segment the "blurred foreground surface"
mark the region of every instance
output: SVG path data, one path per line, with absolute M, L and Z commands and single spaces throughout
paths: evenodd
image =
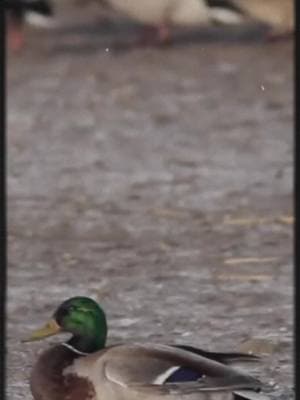
M 31 366 L 38 352 L 57 339 L 21 346 L 20 339 L 47 319 L 61 301 L 73 295 L 89 295 L 99 300 L 107 311 L 110 326 L 109 341 L 136 340 L 188 343 L 215 350 L 237 350 L 242 342 L 254 338 L 266 338 L 274 351 L 256 369 L 264 382 L 277 384 L 270 394 L 277 399 L 292 399 L 292 320 L 293 316 L 292 245 L 292 162 L 293 150 L 292 117 L 293 111 L 292 42 L 267 43 L 242 31 L 211 29 L 164 49 L 149 48 L 115 52 L 110 48 L 115 39 L 126 39 L 136 32 L 127 25 L 101 20 L 100 9 L 65 9 L 60 15 L 60 26 L 50 31 L 27 29 L 27 47 L 22 53 L 8 57 L 8 109 L 9 274 L 8 331 L 9 341 L 8 400 L 30 400 L 28 381 Z

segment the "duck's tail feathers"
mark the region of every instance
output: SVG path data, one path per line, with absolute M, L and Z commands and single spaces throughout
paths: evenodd
M 208 356 L 216 360 L 217 361 L 227 364 L 229 364 L 237 362 L 257 362 L 261 360 L 261 357 L 257 355 L 253 354 L 241 353 L 220 353 L 208 352 Z
M 229 353 L 225 352 L 216 352 L 206 351 L 192 346 L 184 345 L 177 345 L 173 347 L 175 347 L 180 348 L 184 350 L 192 352 L 199 355 L 213 360 L 225 364 L 229 364 L 237 362 L 255 362 L 260 361 L 261 358 L 257 355 L 245 353 L 237 352 L 233 352 Z

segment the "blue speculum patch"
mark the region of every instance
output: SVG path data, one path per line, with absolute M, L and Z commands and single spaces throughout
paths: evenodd
M 168 378 L 165 382 L 165 383 L 169 383 L 184 382 L 195 381 L 201 378 L 203 376 L 197 371 L 195 371 L 188 368 L 187 368 L 182 367 L 177 370 L 170 376 Z

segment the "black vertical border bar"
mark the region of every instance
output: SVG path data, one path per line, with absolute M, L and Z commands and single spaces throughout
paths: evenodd
M 0 5 L 0 49 L 1 53 L 0 58 L 0 81 L 1 83 L 0 106 L 0 187 L 1 192 L 0 195 L 0 247 L 1 247 L 0 254 L 1 263 L 0 272 L 0 330 L 0 349 L 1 353 L 0 362 L 0 398 L 5 400 L 6 388 L 6 347 L 5 343 L 6 331 L 6 296 L 7 274 L 7 257 L 6 216 L 6 158 L 5 154 L 6 150 L 6 139 L 5 135 L 6 131 L 6 98 L 5 94 L 6 84 L 6 43 L 5 20 L 5 13 L 3 6 Z
M 294 0 L 295 10 L 295 28 L 294 51 L 294 134 L 294 213 L 295 218 L 294 231 L 294 291 L 295 295 L 294 296 L 294 382 L 296 394 L 296 398 L 300 400 L 300 354 L 299 356 L 300 348 L 299 340 L 300 330 L 300 291 L 299 287 L 300 279 L 300 231 L 299 227 L 300 221 L 300 142 L 299 134 L 300 130 L 300 115 L 299 111 L 300 103 L 300 59 L 300 37 L 300 16 L 299 18 L 300 7 L 299 0 Z

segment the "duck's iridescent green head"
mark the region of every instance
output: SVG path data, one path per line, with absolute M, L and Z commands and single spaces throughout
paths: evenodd
M 68 343 L 76 349 L 83 352 L 91 352 L 102 349 L 105 345 L 107 333 L 107 327 L 106 318 L 104 312 L 98 304 L 92 299 L 85 297 L 73 297 L 63 302 L 55 312 L 52 319 L 42 328 L 34 332 L 29 339 L 24 341 L 30 341 L 39 340 L 56 334 L 60 332 L 68 332 L 73 334 Z

